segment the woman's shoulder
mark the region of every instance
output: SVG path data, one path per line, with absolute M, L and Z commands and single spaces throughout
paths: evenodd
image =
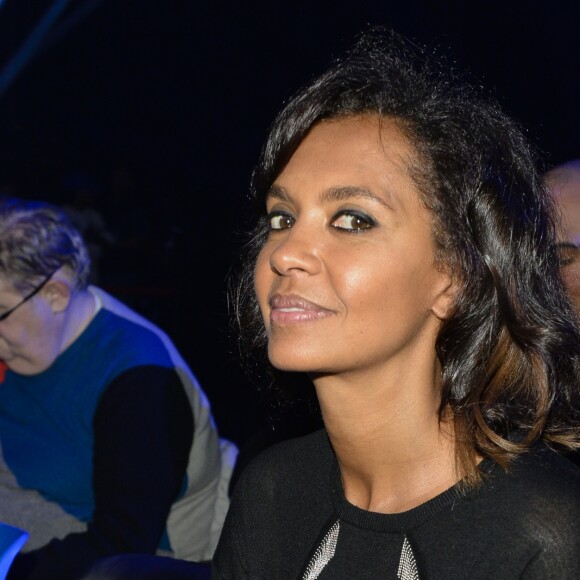
M 570 564 L 577 561 L 580 548 L 580 468 L 543 443 L 537 443 L 527 452 L 514 461 L 506 472 L 495 465 L 475 499 L 482 500 L 479 507 L 486 512 L 497 527 L 497 535 L 506 534 L 505 541 L 513 543 L 519 539 L 523 545 L 534 546 L 537 554 L 536 565 L 545 564 L 551 559 L 553 566 L 557 562 Z
M 329 478 L 334 460 L 334 455 L 325 430 L 321 429 L 307 435 L 282 441 L 271 446 L 257 455 L 243 469 L 235 485 L 235 489 L 243 489 L 261 490 L 268 495 L 284 496 L 288 494 L 294 495 L 297 491 L 305 487 L 311 489 L 315 486 L 328 486 Z
M 535 547 L 537 554 L 530 566 L 529 577 L 548 578 L 578 578 L 580 573 L 580 469 L 570 461 L 540 442 L 534 446 L 514 467 L 511 477 L 511 487 L 512 509 L 503 512 L 519 524 L 519 534 Z M 532 570 L 537 570 L 536 575 L 532 574 Z
M 518 489 L 523 496 L 545 497 L 553 501 L 566 502 L 580 510 L 580 468 L 562 455 L 551 448 L 543 442 L 538 442 L 519 458 L 508 471 L 508 477 L 511 487 Z
M 330 465 L 334 456 L 325 430 L 321 429 L 307 435 L 286 440 L 275 444 L 263 451 L 250 462 L 244 473 L 248 472 L 260 476 L 267 474 L 279 474 L 285 479 L 289 473 L 296 473 L 301 469 L 309 470 L 314 467 L 318 469 L 325 464 Z
M 273 533 L 275 522 L 283 521 L 282 529 L 277 529 L 277 533 L 283 535 L 289 529 L 299 529 L 306 519 L 314 518 L 317 522 L 313 529 L 318 529 L 328 516 L 328 510 L 332 510 L 331 474 L 334 457 L 326 432 L 322 430 L 305 436 L 284 441 L 271 446 L 256 457 L 245 467 L 234 487 L 228 520 L 230 525 L 237 529 L 246 526 L 249 521 L 253 529 L 262 529 L 266 535 Z
M 505 471 L 491 461 L 483 471 L 487 472 L 480 494 L 492 501 L 499 507 L 504 504 L 512 509 L 517 508 L 530 514 L 554 514 L 555 510 L 561 511 L 563 515 L 567 513 L 580 515 L 580 468 L 542 442 L 538 442 L 512 462 Z
M 325 431 L 317 431 L 308 435 L 275 444 L 256 456 L 243 470 L 235 486 L 232 501 L 214 559 L 213 573 L 216 578 L 240 578 L 250 569 L 255 577 L 271 578 L 271 570 L 277 570 L 276 577 L 291 577 L 306 558 L 320 530 L 332 512 L 332 500 L 329 484 L 334 457 Z

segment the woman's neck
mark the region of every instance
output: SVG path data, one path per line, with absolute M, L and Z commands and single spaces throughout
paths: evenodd
M 438 413 L 439 401 L 438 391 L 432 378 L 415 376 L 413 381 L 383 377 L 366 378 L 362 382 L 327 376 L 314 379 L 326 428 L 340 467 L 345 495 L 349 502 L 363 509 L 385 513 L 394 513 L 408 510 L 434 497 L 457 482 L 459 478 L 455 468 L 453 425 L 451 420 L 440 421 Z

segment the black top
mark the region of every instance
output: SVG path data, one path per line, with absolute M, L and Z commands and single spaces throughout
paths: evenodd
M 230 510 L 214 559 L 213 578 L 230 580 L 336 579 L 470 579 L 539 579 L 580 580 L 580 469 L 540 443 L 513 464 L 508 474 L 488 459 L 481 465 L 487 475 L 480 487 L 462 493 L 460 486 L 455 486 L 429 501 L 409 511 L 396 514 L 379 514 L 360 509 L 347 502 L 343 494 L 337 462 L 324 430 L 277 445 L 259 456 L 243 473 L 236 487 Z

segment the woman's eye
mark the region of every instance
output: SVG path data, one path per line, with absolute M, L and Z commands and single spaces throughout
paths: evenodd
M 358 232 L 369 229 L 375 226 L 376 224 L 374 220 L 368 216 L 362 214 L 351 212 L 343 212 L 334 218 L 331 223 L 332 227 L 343 230 Z
M 271 213 L 268 217 L 268 223 L 271 230 L 282 230 L 289 229 L 293 226 L 294 222 L 294 218 L 288 214 L 279 212 Z

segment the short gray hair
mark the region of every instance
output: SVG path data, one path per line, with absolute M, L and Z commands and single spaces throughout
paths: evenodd
M 85 245 L 79 232 L 75 229 L 62 211 L 52 205 L 42 202 L 35 202 L 17 199 L 8 199 L 0 202 L 0 274 L 20 292 L 26 292 L 33 288 L 40 278 L 44 278 L 62 267 L 66 267 L 72 275 L 72 280 L 75 290 L 81 290 L 86 288 L 90 271 L 90 259 Z

